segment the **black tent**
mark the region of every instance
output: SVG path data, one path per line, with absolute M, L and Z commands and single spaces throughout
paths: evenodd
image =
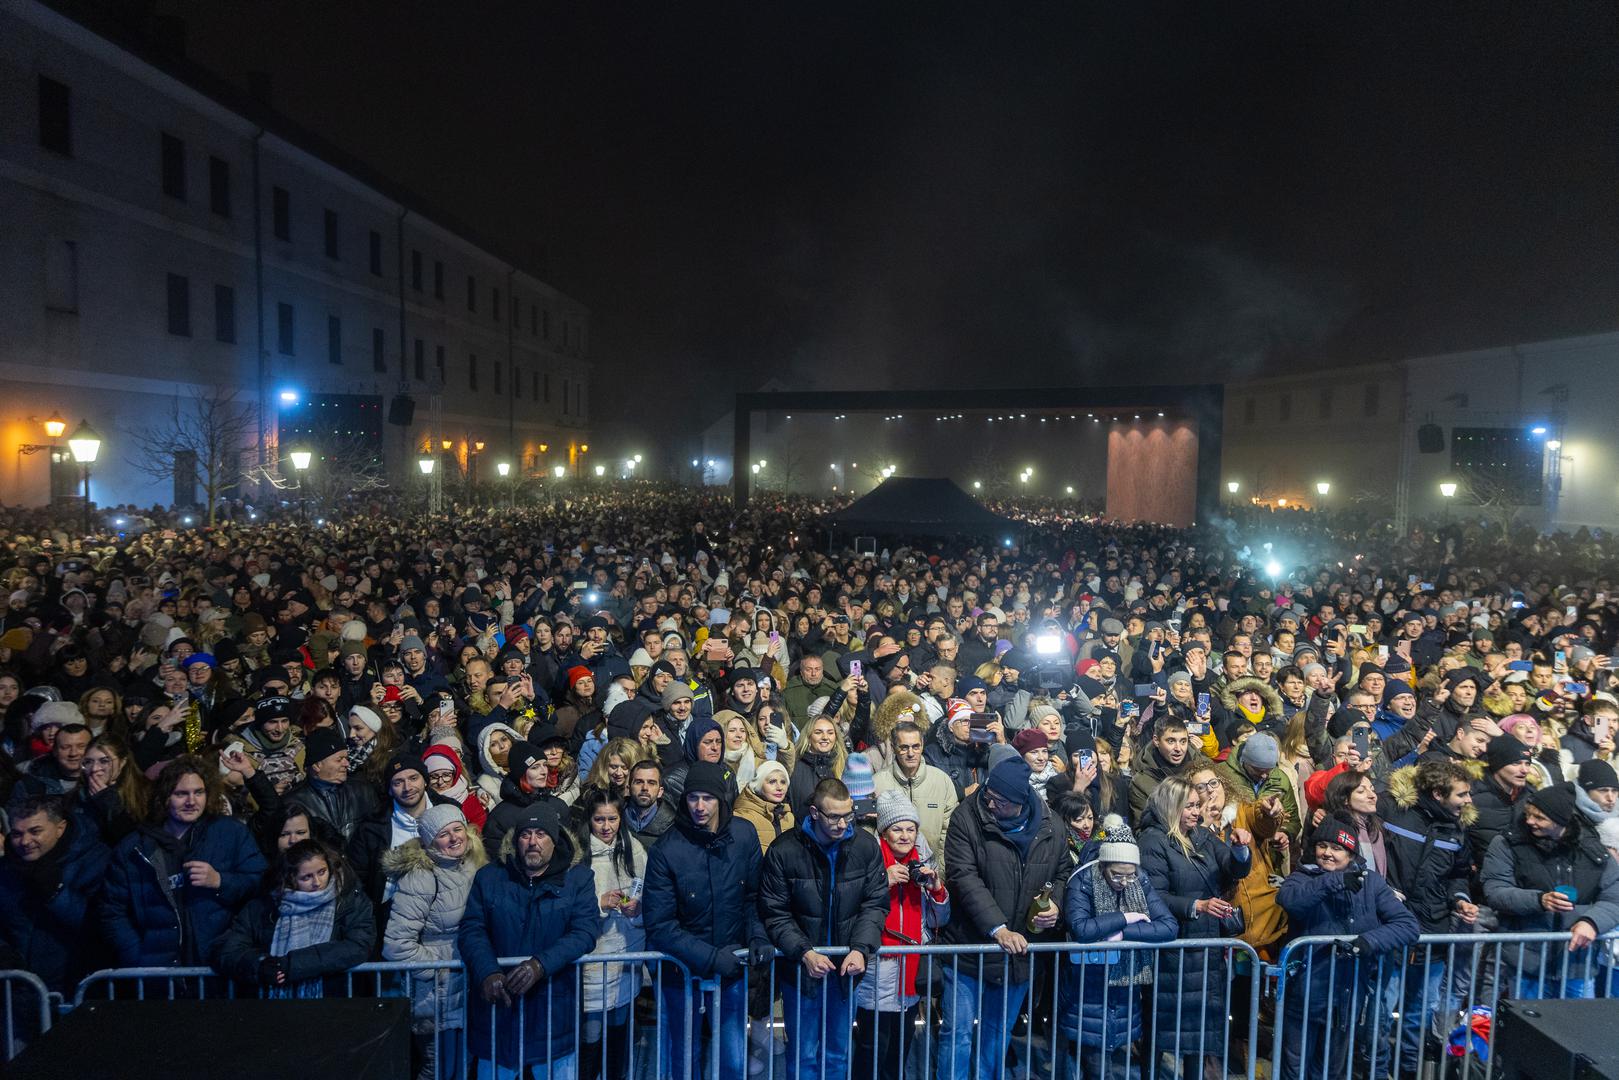
M 959 488 L 953 481 L 943 478 L 910 478 L 890 477 L 865 496 L 830 517 L 827 525 L 834 530 L 853 533 L 940 536 L 957 534 L 1005 536 L 1021 528 L 1017 523 L 992 512 Z

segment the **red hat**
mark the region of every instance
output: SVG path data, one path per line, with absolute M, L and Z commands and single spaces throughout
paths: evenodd
M 1042 730 L 1031 728 L 1020 732 L 1014 737 L 1012 744 L 1019 754 L 1025 754 L 1035 749 L 1048 749 L 1050 744 L 1049 738 Z
M 574 689 L 580 680 L 586 678 L 593 678 L 593 672 L 587 667 L 583 665 L 578 665 L 568 669 L 567 676 L 570 689 Z
M 526 624 L 520 623 L 513 623 L 504 630 L 506 641 L 510 643 L 520 640 L 525 639 L 529 636 L 529 630 Z

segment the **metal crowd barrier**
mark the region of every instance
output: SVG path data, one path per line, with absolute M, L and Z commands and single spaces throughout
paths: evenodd
M 37 1036 L 49 1030 L 52 1018 L 52 996 L 41 979 L 29 972 L 20 970 L 0 970 L 0 1008 L 3 1008 L 4 1043 L 0 1045 L 0 1063 L 9 1062 Z
M 1421 936 L 1417 944 L 1398 953 L 1369 956 L 1353 954 L 1349 937 L 1302 937 L 1290 942 L 1279 957 L 1272 1073 L 1274 1080 L 1312 1080 L 1351 1076 L 1411 1075 L 1441 1080 L 1489 1076 L 1494 1047 L 1494 1015 L 1502 1000 L 1619 996 L 1619 969 L 1610 950 L 1619 939 L 1611 933 L 1577 954 L 1569 952 L 1569 933 L 1476 933 Z

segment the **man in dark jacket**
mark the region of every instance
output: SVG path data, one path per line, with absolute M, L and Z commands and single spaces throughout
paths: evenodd
M 1541 954 L 1545 946 L 1533 945 L 1504 950 L 1508 966 L 1518 968 L 1515 998 L 1568 998 L 1593 996 L 1591 944 L 1597 937 L 1619 926 L 1619 865 L 1578 812 L 1573 785 L 1562 783 L 1531 792 L 1515 827 L 1491 841 L 1481 876 L 1486 901 L 1500 914 L 1503 932 L 1570 932 L 1567 958 Z
M 1412 911 L 1425 934 L 1463 932 L 1477 922 L 1478 906 L 1470 901 L 1469 882 L 1472 859 L 1466 830 L 1477 818 L 1472 802 L 1472 775 L 1457 761 L 1429 760 L 1394 772 L 1379 803 L 1379 816 L 1383 818 L 1389 883 Z M 1433 1014 L 1447 1015 L 1456 1009 L 1455 980 L 1448 979 L 1443 949 L 1431 949 L 1421 958 L 1425 963 L 1408 967 L 1405 978 L 1406 994 L 1402 1009 L 1400 1061 L 1402 1069 L 1414 1074 L 1419 1064 L 1419 1037 Z
M 673 965 L 663 965 L 660 994 L 666 1020 L 663 1024 L 665 1063 L 690 1061 L 694 1077 L 707 1039 L 701 1036 L 701 1023 L 684 1015 L 687 1001 L 707 993 L 705 1013 L 718 1027 L 718 1076 L 741 1077 L 746 1068 L 747 995 L 739 949 L 747 948 L 756 964 L 774 955 L 759 918 L 756 895 L 763 855 L 754 826 L 733 818 L 725 799 L 728 784 L 719 766 L 702 761 L 688 772 L 683 808 L 674 826 L 648 854 L 642 912 L 650 948 L 672 955 L 696 981 L 688 988 Z M 694 1022 L 693 1046 L 685 1047 L 688 1018 Z
M 1329 1075 L 1381 1075 L 1386 1064 L 1370 1057 L 1382 1054 L 1383 1016 L 1359 999 L 1376 980 L 1381 956 L 1393 954 L 1382 966 L 1386 972 L 1398 971 L 1399 951 L 1417 942 L 1421 930 L 1416 919 L 1394 894 L 1384 878 L 1359 859 L 1358 827 L 1332 814 L 1316 828 L 1307 860 L 1281 884 L 1277 899 L 1288 915 L 1290 928 L 1297 936 L 1348 936 L 1354 939 L 1346 955 L 1333 946 L 1313 948 L 1299 977 L 1308 982 L 1286 995 L 1283 1052 L 1285 1077 Z M 1368 1028 L 1347 1038 L 1343 1032 L 1329 1034 L 1329 1025 L 1351 1015 L 1366 1015 Z M 1325 1065 L 1329 1046 L 1337 1061 L 1335 1068 Z M 1306 1055 L 1311 1060 L 1305 1072 L 1300 1068 Z M 1305 1001 L 1311 1002 L 1310 1015 L 1305 1014 Z M 1350 1059 L 1351 1050 L 1357 1051 L 1358 1062 Z
M 759 914 L 772 943 L 783 957 L 779 978 L 791 1057 L 787 1074 L 793 1080 L 846 1073 L 853 1016 L 853 986 L 880 947 L 889 905 L 889 883 L 881 847 L 874 837 L 854 826 L 854 803 L 841 779 L 822 779 L 812 794 L 808 819 L 773 843 L 765 856 L 759 888 Z M 845 947 L 849 950 L 840 962 L 818 951 L 821 947 Z
M 575 1033 L 578 1017 L 576 962 L 595 947 L 600 921 L 594 874 L 588 862 L 574 866 L 574 845 L 555 800 L 539 800 L 525 809 L 502 844 L 499 861 L 481 868 L 474 878 L 456 938 L 466 969 L 469 995 L 476 986 L 483 1005 L 468 1002 L 469 1049 L 480 1062 L 479 1076 L 515 1077 L 538 1065 L 537 1074 L 555 1078 L 575 1076 L 576 1056 Z M 528 958 L 503 972 L 498 960 L 516 955 Z M 483 1062 L 493 1062 L 494 1070 L 484 1069 Z
M 1060 919 L 1062 877 L 1058 868 L 1066 865 L 1066 847 L 1059 822 L 1055 826 L 1042 798 L 1029 786 L 1030 770 L 1020 757 L 1009 757 L 992 768 L 982 789 L 959 806 L 952 818 L 945 846 L 946 885 L 953 899 L 951 918 L 939 935 L 942 944 L 998 944 L 1006 955 L 943 965 L 942 1022 L 936 1072 L 938 1080 L 972 1076 L 975 1043 L 980 1078 L 1002 1075 L 1009 1038 L 1030 986 L 1027 935 L 1047 931 Z M 1043 907 L 1034 903 L 1039 895 L 1046 897 Z
M 956 785 L 958 801 L 978 792 L 986 770 L 987 744 L 972 739 L 971 708 L 960 698 L 946 702 L 946 715 L 938 720 L 929 732 L 924 752 L 926 762 L 950 776 Z
M 1532 768 L 1532 750 L 1513 735 L 1503 734 L 1491 739 L 1486 749 L 1484 775 L 1473 783 L 1472 802 L 1477 816 L 1468 833 L 1475 865 L 1481 865 L 1492 840 L 1497 836 L 1508 833 L 1520 814 L 1524 798 L 1530 791 L 1528 784 Z
M 89 821 L 68 813 L 59 797 L 39 796 L 14 803 L 10 810 L 9 850 L 0 867 L 0 942 L 17 955 L 17 964 L 41 978 L 49 990 L 71 993 L 78 979 L 97 967 L 103 948 L 90 916 L 93 900 L 102 885 L 110 853 Z
M 662 768 L 657 760 L 642 760 L 631 766 L 628 797 L 625 804 L 625 826 L 648 850 L 672 828 L 676 819 L 675 810 L 663 799 Z
M 301 806 L 312 816 L 323 820 L 341 835 L 346 844 L 361 822 L 377 811 L 383 801 L 375 785 L 359 777 L 349 778 L 348 745 L 336 727 L 316 727 L 305 741 L 306 778 L 288 790 L 283 798 L 286 804 Z
M 427 786 L 427 767 L 419 755 L 402 751 L 389 760 L 383 775 L 389 797 L 380 809 L 357 826 L 347 848 L 347 859 L 360 887 L 372 904 L 375 926 L 385 929 L 396 883 L 383 872 L 383 858 L 391 850 L 417 839 L 416 821 L 433 805 L 454 803 L 450 800 L 433 792 Z
M 208 776 L 217 775 L 217 767 L 194 756 L 181 756 L 165 766 L 155 785 L 156 805 L 162 807 L 159 820 L 142 826 L 119 843 L 109 863 L 100 914 L 101 929 L 114 951 L 119 966 L 206 965 L 214 940 L 226 929 L 237 911 L 257 890 L 267 863 L 246 827 L 233 818 L 210 814 Z

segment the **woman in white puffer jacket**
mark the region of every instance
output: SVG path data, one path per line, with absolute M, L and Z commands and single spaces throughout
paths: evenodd
M 596 948 L 583 959 L 579 1061 L 578 1076 L 610 1080 L 623 1080 L 628 1074 L 630 1006 L 639 989 L 641 964 L 593 961 L 593 957 L 642 951 L 645 946 L 640 897 L 646 866 L 646 851 L 624 826 L 624 805 L 620 795 L 594 787 L 586 789 L 575 807 L 579 828 L 580 849 L 589 851 L 589 864 L 594 874 L 600 920 Z
M 382 861 L 386 873 L 399 881 L 384 934 L 383 959 L 393 962 L 434 962 L 444 965 L 442 970 L 421 970 L 412 975 L 412 1031 L 422 1063 L 417 1080 L 459 1080 L 464 1055 L 462 1037 L 465 1025 L 465 978 L 460 968 L 457 935 L 474 876 L 488 861 L 479 834 L 468 825 L 460 806 L 442 802 L 429 808 L 418 820 L 418 838 L 386 853 Z

